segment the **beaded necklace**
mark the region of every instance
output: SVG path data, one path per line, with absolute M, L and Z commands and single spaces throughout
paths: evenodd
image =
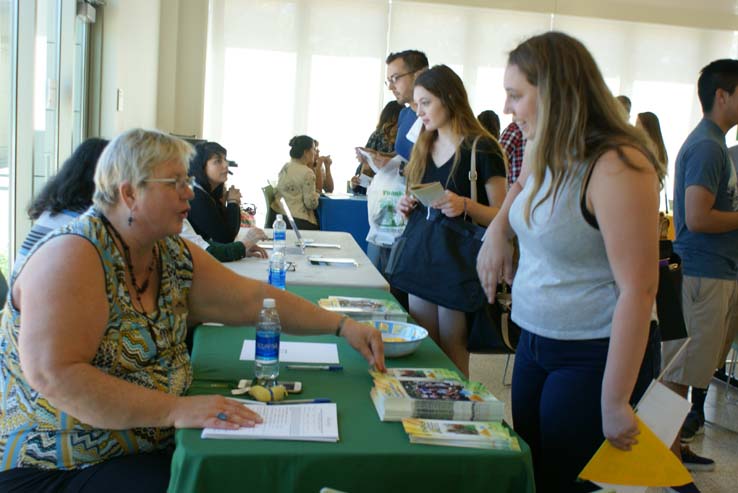
M 134 288 L 135 297 L 143 313 L 147 312 L 146 311 L 142 302 L 141 295 L 147 290 L 153 269 L 158 269 L 159 264 L 156 245 L 154 248 L 152 260 L 148 268 L 146 277 L 140 288 L 135 276 L 129 248 L 127 244 L 112 223 L 108 220 L 106 216 L 101 214 L 101 218 L 105 226 L 119 242 L 123 250 L 123 254 L 127 270 L 131 278 Z

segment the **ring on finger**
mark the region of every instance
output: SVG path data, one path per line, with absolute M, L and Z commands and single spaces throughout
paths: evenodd
M 227 421 L 228 420 L 228 416 L 225 412 L 221 412 L 216 415 L 216 418 L 223 421 Z

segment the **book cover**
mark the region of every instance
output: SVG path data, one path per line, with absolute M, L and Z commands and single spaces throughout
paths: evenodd
M 407 314 L 399 303 L 394 300 L 353 297 L 329 296 L 318 301 L 319 306 L 327 310 L 345 314 L 357 320 L 373 320 L 375 319 L 384 320 L 407 321 Z
M 463 380 L 456 371 L 440 368 L 388 368 L 385 374 L 371 370 L 368 372 L 375 378 L 391 377 L 400 380 Z
M 427 378 L 415 379 L 410 378 L 400 379 L 387 375 L 373 372 L 374 384 L 371 395 L 381 421 L 399 421 L 403 418 L 413 417 L 431 419 L 480 421 L 501 421 L 504 414 L 504 404 L 493 395 L 479 382 L 469 382 L 457 379 L 432 380 Z
M 403 427 L 408 435 L 411 443 L 493 449 L 501 450 L 520 451 L 520 446 L 517 438 L 511 436 L 507 427 L 500 422 L 453 421 L 410 418 L 402 419 Z

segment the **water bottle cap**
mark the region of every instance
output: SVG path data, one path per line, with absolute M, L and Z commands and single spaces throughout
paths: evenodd
M 277 214 L 276 217 L 277 221 L 279 221 L 283 220 L 283 218 L 282 214 Z
M 263 301 L 263 308 L 275 308 L 276 306 L 275 300 L 272 298 L 265 298 Z

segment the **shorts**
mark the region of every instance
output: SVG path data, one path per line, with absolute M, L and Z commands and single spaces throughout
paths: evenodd
M 663 379 L 674 383 L 701 388 L 707 387 L 716 369 L 723 366 L 738 327 L 738 281 L 688 276 L 683 277 L 682 296 L 683 309 L 689 342 L 671 366 L 670 363 L 685 340 L 666 341 L 662 345 L 662 359 L 664 367 L 670 366 Z

